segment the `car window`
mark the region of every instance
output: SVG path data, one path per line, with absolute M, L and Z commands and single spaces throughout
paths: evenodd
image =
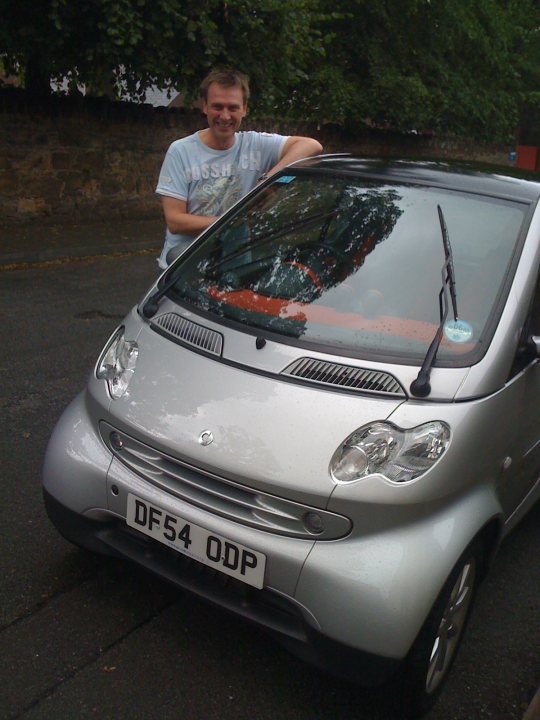
M 423 358 L 440 322 L 439 298 L 445 255 L 437 207 L 443 211 L 453 253 L 459 323 L 449 316 L 437 360 L 464 365 L 485 350 L 492 317 L 516 248 L 527 205 L 434 187 L 392 184 L 329 175 L 301 174 L 281 177 L 238 209 L 227 222 L 210 233 L 177 265 L 174 297 L 216 317 L 258 331 L 277 333 L 290 341 L 314 343 L 324 348 L 367 356 L 386 356 L 414 363 Z
M 521 330 L 520 337 L 515 356 L 509 376 L 510 379 L 519 373 L 532 362 L 536 360 L 537 356 L 536 350 L 533 343 L 531 343 L 531 336 L 540 336 L 540 273 L 538 273 L 535 289 L 530 304 L 528 315 L 524 324 Z

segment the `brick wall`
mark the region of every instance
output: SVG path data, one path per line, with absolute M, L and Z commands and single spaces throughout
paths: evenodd
M 126 103 L 113 103 L 82 98 L 53 98 L 30 103 L 19 89 L 0 90 L 0 216 L 4 224 L 49 218 L 53 220 L 105 219 L 112 215 L 133 219 L 159 217 L 159 202 L 153 193 L 165 150 L 172 141 L 205 126 L 203 116 L 178 109 L 157 108 Z M 480 146 L 453 139 L 406 136 L 384 132 L 364 131 L 347 137 L 336 127 L 272 121 L 258 123 L 252 127 L 289 134 L 306 134 L 318 137 L 328 152 L 351 151 L 359 154 L 428 157 L 454 157 L 505 164 L 509 148 Z

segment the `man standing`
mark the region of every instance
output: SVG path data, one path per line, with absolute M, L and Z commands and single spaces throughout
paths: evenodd
M 176 141 L 169 147 L 161 171 L 156 191 L 161 196 L 167 229 L 165 242 L 158 264 L 163 269 L 204 230 L 263 178 L 274 173 L 295 160 L 319 154 L 322 150 L 320 143 L 312 138 L 256 132 L 238 132 L 242 121 L 247 112 L 249 89 L 247 78 L 235 70 L 218 70 L 210 73 L 201 84 L 203 111 L 207 117 L 208 128 Z

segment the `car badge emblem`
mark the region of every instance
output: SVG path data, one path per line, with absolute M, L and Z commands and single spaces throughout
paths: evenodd
M 204 430 L 200 435 L 199 438 L 199 443 L 203 446 L 207 446 L 211 444 L 213 442 L 214 438 L 212 432 L 208 430 Z

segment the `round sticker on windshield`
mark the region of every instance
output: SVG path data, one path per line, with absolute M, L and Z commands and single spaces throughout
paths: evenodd
M 460 320 L 455 321 L 453 320 L 445 323 L 444 328 L 444 334 L 447 340 L 454 343 L 465 343 L 471 340 L 473 333 L 471 325 L 464 321 Z

